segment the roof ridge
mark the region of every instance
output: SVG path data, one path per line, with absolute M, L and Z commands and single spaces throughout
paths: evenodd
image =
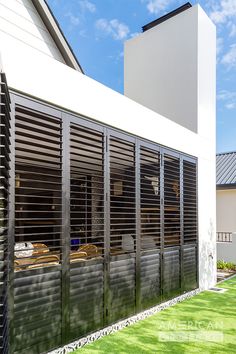
M 229 154 L 236 154 L 236 149 L 235 151 L 231 151 L 225 152 L 216 153 L 216 156 L 224 155 Z

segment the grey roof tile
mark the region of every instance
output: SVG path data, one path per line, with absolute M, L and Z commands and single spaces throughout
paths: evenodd
M 221 153 L 216 155 L 216 184 L 219 185 L 229 185 L 236 184 L 236 152 L 231 152 L 227 153 Z

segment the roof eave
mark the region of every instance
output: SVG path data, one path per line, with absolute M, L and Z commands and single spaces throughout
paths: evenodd
M 82 73 L 84 73 L 82 68 L 77 59 L 71 47 L 67 41 L 59 25 L 50 8 L 46 2 L 45 0 L 32 0 L 32 2 L 40 15 L 44 23 L 53 39 L 57 46 L 60 51 L 61 54 L 67 65 L 76 70 Z
M 232 184 L 217 184 L 216 187 L 217 190 L 221 190 L 232 189 L 236 189 L 236 183 Z

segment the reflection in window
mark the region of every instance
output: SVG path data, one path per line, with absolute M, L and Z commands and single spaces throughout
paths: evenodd
M 70 152 L 71 174 L 71 178 L 70 182 L 71 186 L 70 207 L 71 235 L 71 252 L 70 259 L 71 263 L 82 262 L 99 257 L 103 256 L 104 252 L 104 166 L 103 155 L 104 149 L 103 134 L 92 130 L 75 125 L 71 125 L 71 148 Z
M 198 225 L 197 218 L 197 173 L 196 164 L 188 161 L 183 161 L 183 191 L 184 227 L 184 243 L 196 243 L 197 239 L 197 223 Z
M 146 148 L 141 148 L 140 161 L 140 170 L 141 176 L 140 180 L 141 184 L 141 249 L 144 250 L 159 248 L 160 246 L 160 160 L 159 153 Z
M 115 255 L 123 253 L 131 253 L 135 251 L 136 243 L 136 223 L 135 214 L 136 210 L 135 195 L 135 148 L 134 144 L 111 136 L 110 143 L 110 251 L 111 255 Z
M 16 150 L 15 175 L 15 270 L 33 269 L 46 266 L 58 265 L 61 257 L 61 146 L 61 124 L 59 120 L 18 107 L 16 110 L 16 127 L 15 138 Z
M 180 244 L 180 160 L 172 156 L 164 155 L 164 246 L 174 246 Z
M 111 136 L 109 142 L 109 152 L 106 156 L 104 145 L 104 133 L 72 123 L 70 129 L 70 170 L 67 177 L 70 181 L 70 241 L 70 263 L 84 262 L 93 259 L 100 259 L 104 254 L 104 210 L 106 194 L 104 188 L 104 158 L 109 158 L 109 184 L 110 216 L 110 251 L 111 255 L 136 252 L 136 214 L 135 143 Z M 62 129 L 60 120 L 17 106 L 15 141 L 16 148 L 15 175 L 15 270 L 33 269 L 60 264 L 61 258 L 62 197 Z M 140 151 L 140 207 L 141 251 L 159 249 L 161 245 L 160 198 L 160 152 L 141 146 Z M 180 245 L 180 159 L 164 153 L 164 247 Z M 184 160 L 183 167 L 183 181 L 184 243 L 195 242 L 197 237 L 196 180 L 196 165 Z M 0 197 L 0 221 L 4 218 L 4 191 Z

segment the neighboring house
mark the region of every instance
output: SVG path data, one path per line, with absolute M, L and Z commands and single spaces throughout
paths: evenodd
M 217 259 L 236 263 L 236 152 L 228 152 L 224 153 L 220 153 L 216 155 L 216 200 L 217 222 Z
M 214 285 L 216 280 L 215 203 L 215 70 L 216 38 L 215 27 L 200 6 L 187 6 L 163 19 L 144 27 L 144 33 L 128 41 L 125 46 L 125 97 L 84 75 L 80 66 L 44 0 L 9 0 L 0 2 L 1 103 L 1 128 L 0 137 L 1 155 L 0 274 L 1 278 L 0 343 L 2 353 L 44 353 L 67 344 L 85 335 L 180 294 L 198 288 L 205 289 Z

